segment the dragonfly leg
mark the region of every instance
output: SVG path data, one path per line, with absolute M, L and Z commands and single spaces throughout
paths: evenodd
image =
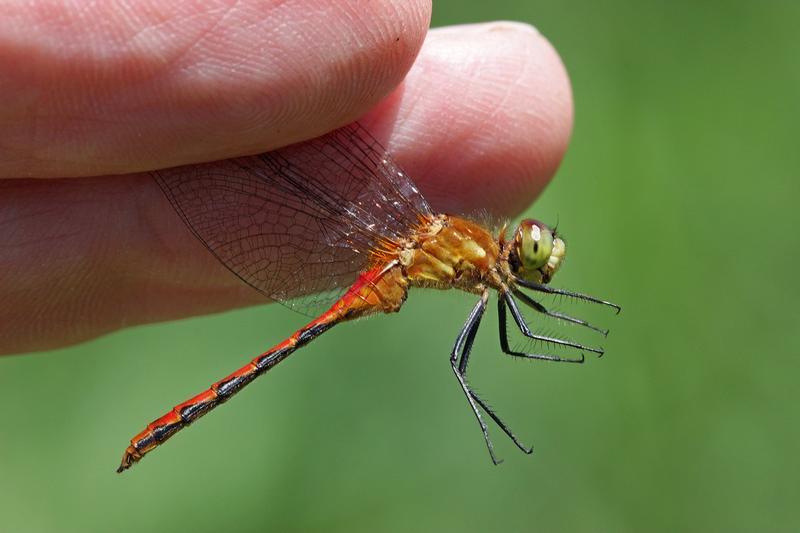
M 492 462 L 497 465 L 503 462 L 496 457 L 491 439 L 486 424 L 483 420 L 473 394 L 466 382 L 466 370 L 468 362 L 468 358 L 488 300 L 488 291 L 485 291 L 470 313 L 466 322 L 459 333 L 451 353 L 450 360 L 451 366 L 456 377 L 480 426 Z
M 471 389 L 466 380 L 469 357 L 488 299 L 488 292 L 484 292 L 470 314 L 464 326 L 457 337 L 456 342 L 451 353 L 450 361 L 455 375 L 460 384 L 481 428 L 489 453 L 494 464 L 499 464 L 503 461 L 497 458 L 494 452 L 493 444 L 488 433 L 488 429 L 480 413 L 480 408 L 510 437 L 517 447 L 527 454 L 532 453 L 532 449 L 522 444 L 510 429 L 486 402 Z
M 544 305 L 530 296 L 515 289 L 513 294 L 525 304 L 542 314 L 571 323 L 583 326 L 598 332 L 605 336 L 609 333 L 609 329 L 603 329 L 592 325 L 586 321 L 563 313 L 548 310 Z
M 607 306 L 615 309 L 617 314 L 621 313 L 621 308 L 619 305 L 584 294 L 548 286 L 543 284 L 530 281 L 518 277 L 514 277 L 516 283 L 521 286 L 532 290 L 549 294 L 565 296 L 567 297 Z
M 520 330 L 526 337 L 546 342 L 574 347 L 602 354 L 601 350 L 584 347 L 583 346 L 572 342 L 534 334 L 527 325 L 512 296 L 507 292 L 499 293 L 498 302 L 499 332 L 501 349 L 506 354 L 516 357 L 559 362 L 584 363 L 584 357 L 582 353 L 580 359 L 568 358 L 563 358 L 557 355 L 547 354 L 528 353 L 511 350 L 508 341 L 506 306 L 511 311 L 512 315 Z
M 551 344 L 575 348 L 584 351 L 594 352 L 600 356 L 604 353 L 602 349 L 588 347 L 578 343 L 563 339 L 541 335 L 532 332 L 526 322 L 513 296 L 510 292 L 501 293 L 501 299 L 504 299 L 506 304 L 512 315 L 518 327 L 523 335 L 531 339 L 540 341 Z

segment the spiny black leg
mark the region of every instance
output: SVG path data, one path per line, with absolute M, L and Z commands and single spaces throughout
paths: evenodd
M 510 292 L 505 292 L 500 295 L 505 301 L 520 331 L 527 337 L 532 339 L 554 344 L 575 348 L 584 351 L 589 351 L 602 356 L 604 352 L 600 349 L 588 347 L 571 341 L 537 334 L 531 331 L 518 307 L 514 298 Z
M 583 363 L 585 358 L 582 353 L 580 359 L 564 358 L 554 355 L 519 352 L 510 349 L 508 342 L 506 307 L 508 301 L 505 296 L 508 293 L 501 293 L 498 298 L 499 333 L 501 349 L 505 354 L 517 357 L 558 362 Z
M 596 327 L 588 323 L 587 321 L 558 312 L 548 310 L 546 307 L 539 302 L 521 291 L 515 290 L 513 294 L 524 303 L 538 312 L 548 316 L 566 321 L 575 324 L 583 326 L 598 332 L 607 337 L 609 330 Z
M 520 450 L 527 454 L 532 453 L 532 448 L 526 447 L 494 411 L 489 405 L 485 402 L 467 385 L 467 392 L 472 398 L 497 424 L 509 437 Z M 469 358 L 481 317 L 478 317 L 478 322 L 468 334 L 459 358 L 458 369 L 459 373 L 466 383 L 466 377 Z M 482 297 L 481 302 L 484 309 L 486 303 Z
M 514 443 L 520 450 L 527 454 L 531 454 L 534 448 L 525 446 L 516 436 L 511 430 L 499 417 L 477 394 L 470 390 L 470 393 L 473 398 L 481 407 L 495 422 Z
M 615 309 L 618 315 L 622 308 L 619 305 L 584 294 L 566 290 L 554 288 L 546 285 L 526 280 L 521 278 L 515 277 L 516 284 L 540 292 L 551 294 L 561 295 L 611 307 Z
M 458 371 L 460 375 L 466 379 L 466 376 L 470 353 L 484 312 L 485 312 L 486 302 L 482 296 L 473 311 L 474 312 L 480 304 L 481 307 L 479 315 L 475 319 L 476 321 L 473 326 L 468 332 L 458 358 Z M 468 322 L 473 318 L 473 314 L 471 313 Z
M 487 304 L 488 292 L 484 292 L 468 317 L 454 344 L 450 359 L 452 369 L 479 423 L 492 461 L 496 466 L 502 462 L 495 455 L 493 445 L 489 435 L 487 426 L 483 420 L 473 395 L 465 380 L 465 373 L 469 354 Z M 461 361 L 457 361 L 460 355 Z M 460 370 L 463 365 L 464 371 Z

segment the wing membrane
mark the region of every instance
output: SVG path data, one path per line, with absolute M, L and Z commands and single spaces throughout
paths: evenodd
M 372 251 L 386 240 L 396 241 L 410 235 L 422 216 L 432 215 L 429 206 L 412 181 L 397 166 L 383 147 L 359 124 L 355 123 L 316 139 L 272 152 L 205 164 L 155 171 L 153 176 L 173 206 L 195 236 L 230 270 L 248 284 L 268 297 L 281 302 L 298 311 L 312 314 L 338 297 L 370 262 Z

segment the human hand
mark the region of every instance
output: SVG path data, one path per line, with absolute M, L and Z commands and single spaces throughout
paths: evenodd
M 571 130 L 572 108 L 569 83 L 559 58 L 544 38 L 525 24 L 494 23 L 433 30 L 426 35 L 431 3 L 421 0 L 328 3 L 305 0 L 272 3 L 241 1 L 231 8 L 197 11 L 196 2 L 149 3 L 143 1 L 125 6 L 101 4 L 88 10 L 56 2 L 8 2 L 0 22 L 0 121 L 0 354 L 66 346 L 127 326 L 219 311 L 265 301 L 229 273 L 189 234 L 146 171 L 270 150 L 318 135 L 369 113 L 361 121 L 382 140 L 399 164 L 412 176 L 436 210 L 459 213 L 480 208 L 507 215 L 517 213 L 531 202 L 554 173 L 564 153 Z

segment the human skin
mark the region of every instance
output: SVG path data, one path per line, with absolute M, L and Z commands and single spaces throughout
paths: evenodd
M 144 1 L 95 5 L 91 11 L 62 1 L 6 2 L 0 22 L 0 299 L 0 354 L 50 349 L 80 342 L 123 327 L 221 311 L 264 302 L 264 298 L 230 274 L 186 229 L 147 171 L 267 151 L 323 134 L 358 118 L 378 137 L 438 211 L 452 213 L 486 210 L 499 216 L 512 216 L 530 204 L 554 174 L 566 149 L 572 126 L 572 96 L 564 66 L 548 41 L 528 25 L 503 22 L 428 30 L 431 5 L 426 0 L 239 2 Z

